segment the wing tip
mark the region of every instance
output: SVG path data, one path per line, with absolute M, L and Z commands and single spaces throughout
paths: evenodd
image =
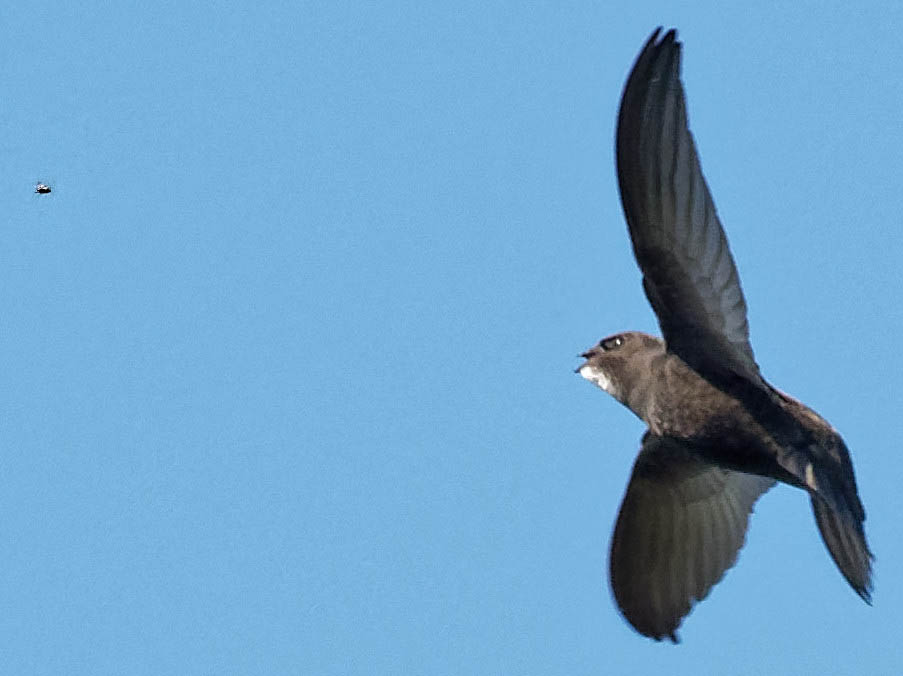
M 673 45 L 678 49 L 683 45 L 678 38 L 678 28 L 670 28 L 661 36 L 664 27 L 660 25 L 653 30 L 642 50 L 641 54 L 653 47 L 659 49 Z
M 683 44 L 678 39 L 678 32 L 676 28 L 671 28 L 662 36 L 663 26 L 657 26 L 650 35 L 643 46 L 631 69 L 628 78 L 628 84 L 635 75 L 658 62 L 662 53 L 679 53 Z
M 677 634 L 676 630 L 672 630 L 665 633 L 658 634 L 641 631 L 637 628 L 637 632 L 660 643 L 667 639 L 673 645 L 679 645 L 681 642 L 680 636 Z

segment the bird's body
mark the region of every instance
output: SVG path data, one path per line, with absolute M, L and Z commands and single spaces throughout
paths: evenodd
M 582 355 L 588 360 L 577 371 L 623 403 L 649 426 L 615 525 L 610 560 L 611 587 L 622 612 L 638 631 L 653 638 L 677 640 L 675 631 L 695 601 L 703 599 L 733 564 L 744 541 L 748 518 L 756 500 L 777 481 L 808 491 L 821 535 L 842 574 L 858 594 L 869 601 L 871 586 L 871 556 L 863 530 L 865 515 L 858 494 L 849 453 L 840 435 L 819 414 L 768 384 L 760 373 L 749 342 L 745 300 L 723 230 L 704 179 L 687 122 L 680 70 L 680 46 L 672 29 L 659 42 L 656 30 L 639 56 L 623 93 L 617 136 L 618 175 L 623 207 L 646 294 L 658 317 L 665 340 L 634 331 L 608 337 Z

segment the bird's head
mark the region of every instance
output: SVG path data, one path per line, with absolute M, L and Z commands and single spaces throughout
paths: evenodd
M 622 403 L 631 408 L 630 395 L 636 383 L 650 375 L 650 361 L 655 356 L 664 353 L 664 344 L 662 340 L 644 333 L 632 331 L 612 335 L 604 338 L 581 355 L 586 361 L 574 371 L 584 378 L 606 391 Z

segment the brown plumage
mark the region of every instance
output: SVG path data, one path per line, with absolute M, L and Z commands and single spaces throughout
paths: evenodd
M 632 69 L 622 97 L 617 130 L 617 167 L 622 203 L 646 295 L 659 320 L 664 340 L 633 331 L 610 336 L 583 354 L 587 361 L 577 370 L 629 408 L 648 425 L 617 520 L 611 545 L 610 578 L 614 597 L 627 620 L 643 635 L 677 642 L 677 629 L 696 601 L 703 599 L 737 559 L 755 501 L 777 481 L 808 491 L 821 536 L 841 573 L 863 600 L 870 601 L 872 556 L 863 531 L 865 512 L 860 502 L 849 452 L 839 434 L 814 411 L 768 384 L 760 373 L 750 345 L 746 306 L 733 258 L 702 172 L 688 123 L 680 70 L 681 45 L 672 29 L 659 40 L 660 28 L 649 38 Z

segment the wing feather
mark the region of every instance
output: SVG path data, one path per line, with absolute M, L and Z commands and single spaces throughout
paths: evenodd
M 676 630 L 695 602 L 704 598 L 734 562 L 745 540 L 748 518 L 756 499 L 775 483 L 772 479 L 722 469 L 703 461 L 686 444 L 647 433 L 636 463 L 618 517 L 612 542 L 610 562 L 610 581 L 615 598 L 624 616 L 640 633 L 659 640 L 666 637 L 677 641 Z
M 760 378 L 749 339 L 746 305 L 733 259 L 700 165 L 688 122 L 680 69 L 681 45 L 672 29 L 658 42 L 659 30 L 652 35 L 634 65 L 623 94 L 618 123 L 616 149 L 620 194 L 636 258 L 643 274 L 644 289 L 659 321 L 668 349 L 705 376 L 717 381 L 738 374 L 756 384 Z

